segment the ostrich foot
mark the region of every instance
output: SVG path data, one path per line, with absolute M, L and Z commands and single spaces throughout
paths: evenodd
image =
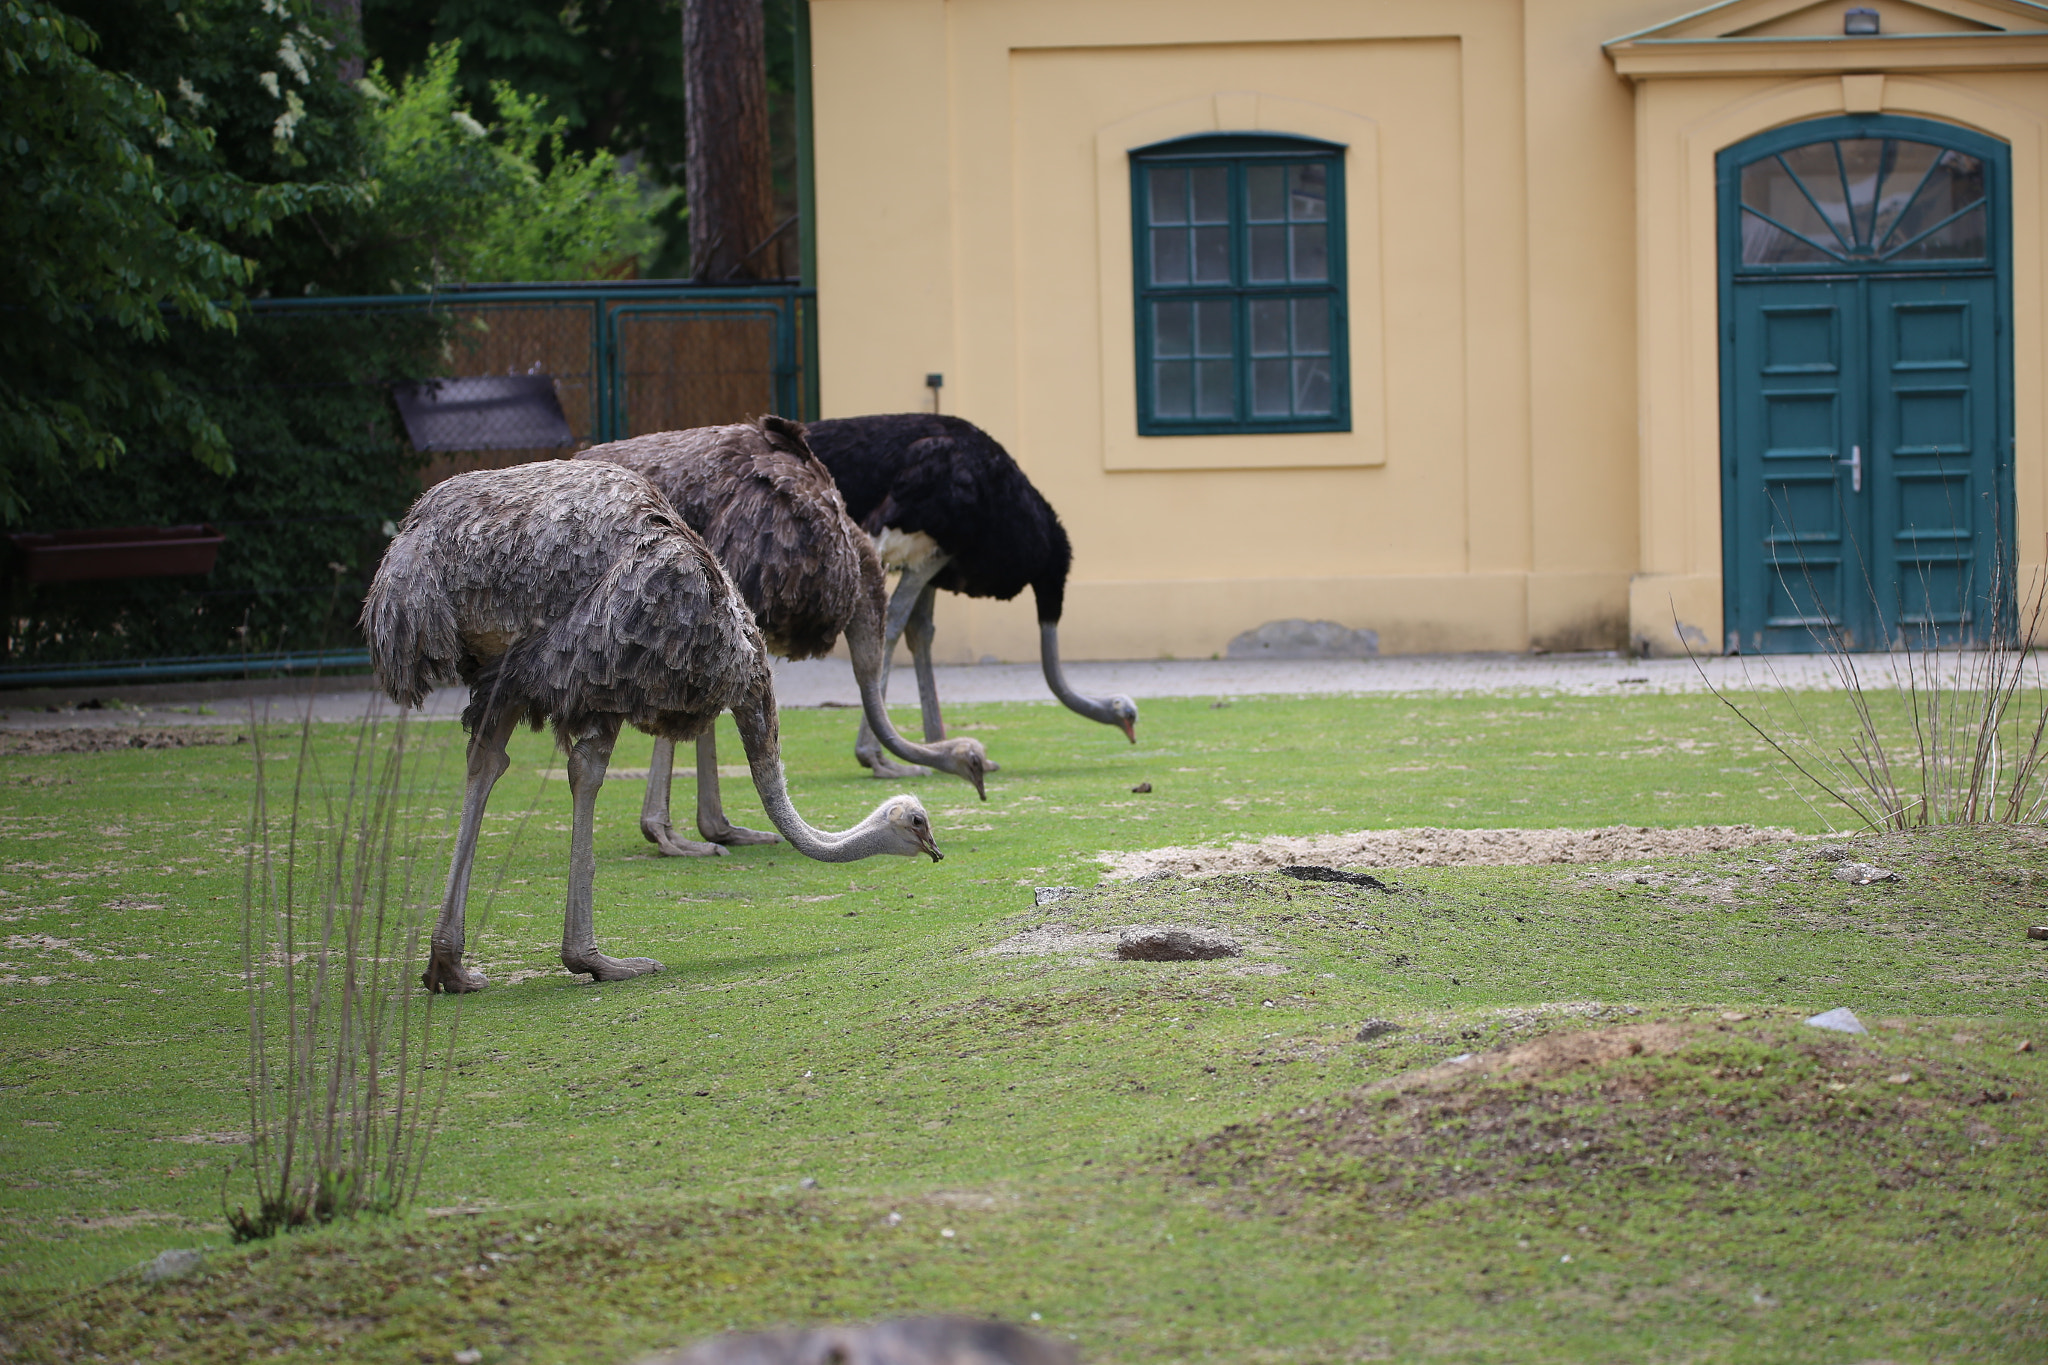
M 421 979 L 425 988 L 434 993 L 471 993 L 482 990 L 488 983 L 487 978 L 482 972 L 465 968 L 461 965 L 459 952 L 448 952 L 436 947 L 431 953 L 428 965 Z
M 661 972 L 661 962 L 647 958 L 614 959 L 593 948 L 575 952 L 565 949 L 561 956 L 562 963 L 570 973 L 590 975 L 595 981 L 618 981 Z
M 701 823 L 698 831 L 715 845 L 728 846 L 744 846 L 771 845 L 782 842 L 780 834 L 770 831 L 760 831 L 737 826 L 727 825 L 708 829 Z
M 726 850 L 717 843 L 704 843 L 679 837 L 668 823 L 655 824 L 643 823 L 642 828 L 643 835 L 654 844 L 663 856 L 678 857 L 704 857 L 725 856 Z

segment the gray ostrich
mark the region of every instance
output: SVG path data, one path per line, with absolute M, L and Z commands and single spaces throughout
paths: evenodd
M 509 766 L 506 745 L 518 723 L 551 724 L 566 757 L 574 816 L 561 962 L 570 971 L 616 981 L 660 970 L 652 958 L 609 958 L 597 948 L 592 919 L 594 806 L 618 732 L 625 723 L 671 741 L 696 738 L 723 710 L 733 711 L 760 797 L 773 823 L 800 853 L 825 861 L 852 861 L 879 854 L 940 856 L 923 805 L 913 796 L 892 797 L 848 832 L 818 832 L 803 821 L 788 797 L 780 761 L 776 709 L 765 649 L 745 605 L 712 554 L 645 478 L 614 464 L 553 461 L 456 476 L 417 500 L 379 565 L 361 616 L 377 679 L 399 705 L 417 706 L 435 685 L 459 679 L 470 687 L 467 783 L 457 841 L 424 981 L 429 990 L 475 991 L 487 984 L 482 973 L 463 967 L 464 908 L 483 812 L 493 785 Z
M 972 738 L 941 739 L 921 746 L 901 738 L 888 719 L 881 676 L 887 591 L 884 570 L 868 536 L 850 519 L 830 473 L 809 451 L 800 424 L 770 415 L 755 422 L 652 434 L 592 447 L 575 458 L 622 465 L 647 477 L 688 525 L 702 536 L 751 609 L 770 652 L 794 659 L 820 657 L 844 634 L 853 660 L 866 726 L 890 752 L 905 760 L 962 777 L 985 797 L 984 774 L 992 769 L 982 745 Z M 669 813 L 675 744 L 656 738 L 641 821 L 642 833 L 666 855 L 701 856 L 724 853 L 724 845 L 775 842 L 777 835 L 732 826 L 722 811 L 714 730 L 708 727 L 696 740 L 697 829 L 707 843 L 677 838 Z M 919 769 L 896 767 L 871 748 L 861 759 L 884 777 L 913 776 Z

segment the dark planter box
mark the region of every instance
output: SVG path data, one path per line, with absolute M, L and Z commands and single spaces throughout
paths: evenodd
M 101 528 L 47 533 L 19 533 L 8 536 L 20 576 L 30 583 L 52 583 L 130 577 L 201 575 L 211 572 L 224 537 L 211 524 L 164 527 Z

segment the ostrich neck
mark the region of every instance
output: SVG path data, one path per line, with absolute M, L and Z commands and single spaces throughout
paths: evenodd
M 953 765 L 952 754 L 905 739 L 894 728 L 887 713 L 882 681 L 886 664 L 882 648 L 883 629 L 879 609 L 865 598 L 844 631 L 867 725 L 887 750 L 905 761 L 949 771 Z
M 770 821 L 795 850 L 808 857 L 825 862 L 850 862 L 885 853 L 901 852 L 899 843 L 878 811 L 851 829 L 837 832 L 816 830 L 801 817 L 790 798 L 780 757 L 776 706 L 764 669 L 747 697 L 731 709 L 747 754 L 753 781 Z
M 1040 622 L 1042 668 L 1047 683 L 1057 698 L 1069 709 L 1085 717 L 1103 724 L 1119 724 L 1118 719 L 1105 701 L 1076 693 L 1066 681 L 1059 657 L 1057 622 Z

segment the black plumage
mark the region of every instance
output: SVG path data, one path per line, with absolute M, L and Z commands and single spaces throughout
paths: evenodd
M 805 429 L 812 450 L 832 473 L 851 515 L 873 536 L 888 528 L 929 535 L 951 558 L 932 580 L 937 588 L 976 597 L 1010 600 L 1029 586 L 1034 592 L 1039 622 L 1055 624 L 1061 619 L 1066 581 L 1072 562 L 1071 544 L 1057 514 L 1003 447 L 990 435 L 962 418 L 940 414 L 899 413 L 817 421 Z
M 996 439 L 964 419 L 937 414 L 900 413 L 818 421 L 806 428 L 811 449 L 833 474 L 851 514 L 874 539 L 886 565 L 904 570 L 888 613 L 885 659 L 900 633 L 909 640 L 916 665 L 928 741 L 944 735 L 931 660 L 933 594 L 939 589 L 1007 601 L 1030 587 L 1035 599 L 1043 673 L 1055 696 L 1078 715 L 1119 728 L 1135 743 L 1136 706 L 1127 696 L 1087 697 L 1071 689 L 1060 664 L 1057 634 L 1073 555 L 1069 538 L 1055 511 Z

